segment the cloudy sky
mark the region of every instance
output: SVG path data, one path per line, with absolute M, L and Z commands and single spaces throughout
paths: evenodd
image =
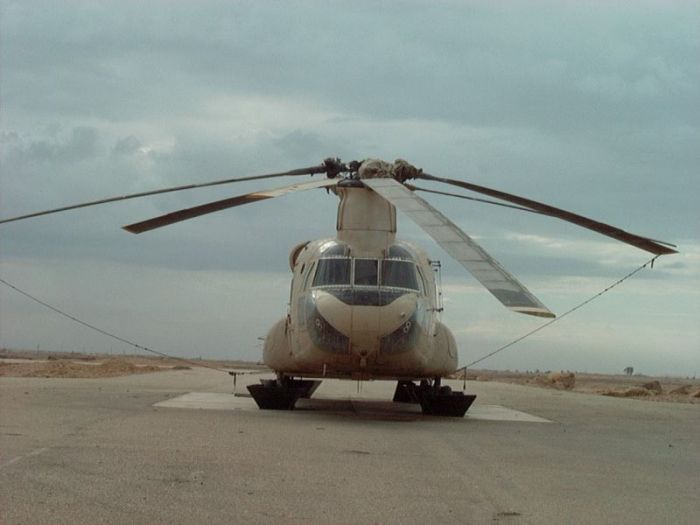
M 462 179 L 543 201 L 644 235 L 678 244 L 681 254 L 664 257 L 598 300 L 480 365 L 506 369 L 562 369 L 615 372 L 629 365 L 644 373 L 694 375 L 700 371 L 700 9 L 698 2 L 441 2 L 44 2 L 0 0 L 0 202 L 2 218 L 72 203 L 169 186 L 316 165 L 323 157 L 405 159 L 433 174 Z M 336 198 L 319 190 L 226 211 L 134 237 L 119 226 L 175 209 L 290 182 L 285 180 L 205 189 L 85 209 L 0 226 L 0 277 L 95 325 L 146 346 L 175 355 L 259 359 L 260 337 L 286 310 L 289 283 L 288 252 L 297 242 L 334 234 Z M 651 255 L 560 221 L 432 194 L 426 197 L 476 239 L 553 311 L 562 314 L 650 259 Z M 462 365 L 541 325 L 542 321 L 509 312 L 405 217 L 399 216 L 399 234 L 420 244 L 444 263 L 445 320 L 457 337 Z M 121 353 L 132 349 L 75 325 L 5 287 L 0 288 L 0 346 Z

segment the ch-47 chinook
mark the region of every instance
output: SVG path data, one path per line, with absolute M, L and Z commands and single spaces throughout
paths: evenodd
M 563 219 L 657 255 L 677 253 L 670 244 L 639 236 L 591 219 L 535 201 L 468 182 L 429 175 L 400 159 L 392 164 L 375 159 L 345 163 L 329 157 L 320 165 L 277 173 L 187 185 L 99 200 L 2 220 L 1 223 L 115 201 L 208 186 L 279 177 L 324 174 L 326 178 L 233 197 L 174 212 L 123 227 L 129 232 L 140 233 L 217 211 L 304 190 L 324 187 L 339 196 L 336 237 L 300 243 L 291 250 L 290 265 L 293 274 L 288 315 L 273 325 L 264 341 L 263 362 L 276 372 L 276 379 L 247 387 L 261 409 L 291 409 L 300 397 L 310 397 L 324 378 L 397 380 L 394 401 L 419 403 L 424 413 L 462 417 L 475 398 L 441 385 L 441 379 L 457 371 L 457 346 L 451 331 L 437 319 L 440 305 L 431 261 L 424 250 L 396 238 L 397 225 L 396 208 L 411 219 L 477 279 L 502 305 L 518 313 L 551 318 L 555 315 L 460 228 L 414 192 L 418 190 L 477 200 L 484 200 L 409 185 L 409 179 L 443 183 L 499 199 L 488 202 Z

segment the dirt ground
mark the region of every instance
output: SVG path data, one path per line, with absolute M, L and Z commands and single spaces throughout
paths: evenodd
M 101 354 L 71 353 L 0 350 L 0 377 L 90 378 L 103 378 L 145 373 L 187 369 L 200 365 L 219 368 L 253 369 L 261 367 L 253 363 L 244 363 L 236 361 L 220 361 L 184 360 L 135 355 L 125 355 L 117 357 Z
M 266 371 L 265 367 L 260 364 L 240 361 L 184 360 L 138 355 L 125 355 L 117 357 L 101 354 L 43 352 L 39 351 L 13 351 L 2 349 L 0 353 L 0 377 L 102 378 L 183 369 L 201 366 L 229 369 L 240 369 Z M 655 377 L 643 375 L 612 375 L 585 373 L 557 372 L 536 373 L 487 370 L 469 370 L 466 377 L 467 381 L 492 381 L 518 384 L 540 388 L 547 388 L 620 397 L 626 397 L 650 401 L 665 401 L 700 404 L 700 380 L 695 378 Z M 456 373 L 454 379 L 463 379 L 463 373 Z
M 470 370 L 467 374 L 467 380 L 503 382 L 530 386 L 604 395 L 612 397 L 625 397 L 651 401 L 662 401 L 700 404 L 700 380 L 695 378 L 657 377 L 638 374 L 630 376 L 572 372 L 547 372 L 543 373 L 482 370 Z M 464 377 L 461 372 L 453 376 L 460 379 Z

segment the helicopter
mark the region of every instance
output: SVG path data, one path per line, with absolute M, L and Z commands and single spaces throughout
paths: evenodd
M 311 397 L 324 378 L 397 381 L 393 401 L 419 404 L 424 414 L 463 417 L 477 396 L 451 390 L 442 380 L 458 371 L 458 348 L 451 330 L 440 321 L 441 301 L 435 277 L 436 264 L 422 248 L 397 238 L 397 209 L 412 220 L 486 288 L 505 307 L 517 313 L 547 318 L 556 316 L 549 309 L 474 240 L 416 192 L 421 191 L 481 201 L 559 218 L 659 256 L 676 253 L 675 245 L 641 236 L 540 202 L 465 181 L 431 175 L 401 159 L 391 163 L 376 159 L 344 163 L 338 158 L 327 158 L 319 165 L 282 172 L 180 186 L 93 201 L 1 220 L 0 224 L 105 203 L 203 187 L 282 177 L 325 174 L 326 178 L 241 195 L 179 210 L 122 227 L 128 232 L 139 234 L 206 214 L 306 190 L 323 188 L 339 197 L 335 237 L 302 242 L 293 247 L 288 260 L 292 275 L 287 315 L 273 324 L 264 340 L 262 362 L 275 372 L 275 379 L 265 379 L 247 388 L 260 409 L 291 410 L 299 399 Z M 417 187 L 409 182 L 416 180 L 442 183 L 498 199 L 497 201 Z

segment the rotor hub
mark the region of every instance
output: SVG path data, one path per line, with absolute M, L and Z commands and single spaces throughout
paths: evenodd
M 397 159 L 393 164 L 377 159 L 367 159 L 361 163 L 357 173 L 358 179 L 388 178 L 392 178 L 400 182 L 410 179 L 419 177 L 422 172 L 422 170 L 414 166 L 402 159 Z

